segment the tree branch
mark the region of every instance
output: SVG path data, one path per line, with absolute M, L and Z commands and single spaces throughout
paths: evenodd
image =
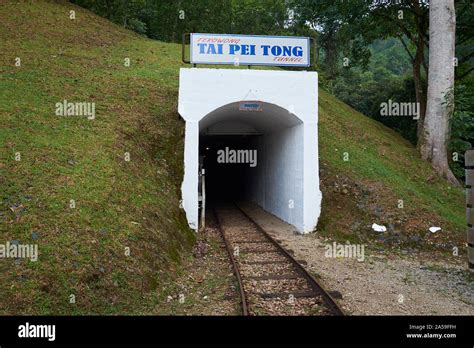
M 402 44 L 404 48 L 408 54 L 412 62 L 413 63 L 415 59 L 413 55 L 410 51 L 407 45 L 403 39 L 401 35 L 397 35 L 397 36 Z
M 466 71 L 462 74 L 455 77 L 456 80 L 460 80 L 467 76 L 468 75 L 473 71 L 474 71 L 474 67 L 472 67 Z
M 461 45 L 468 41 L 472 39 L 472 36 L 469 36 L 467 35 L 463 38 L 458 40 L 456 43 L 457 47 L 459 45 Z
M 373 13 L 374 15 L 388 20 L 397 25 L 407 37 L 409 39 L 414 43 L 416 44 L 417 43 L 414 39 L 412 34 L 411 33 L 406 27 L 401 24 L 399 20 L 395 20 L 391 17 L 379 12 L 380 11 L 374 11 Z
M 464 63 L 471 59 L 473 56 L 474 58 L 474 52 L 471 52 L 471 53 L 458 59 L 458 64 Z

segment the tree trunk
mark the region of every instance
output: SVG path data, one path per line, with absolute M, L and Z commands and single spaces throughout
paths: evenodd
M 452 112 L 453 103 L 454 73 L 455 28 L 455 13 L 454 0 L 430 0 L 429 17 L 430 38 L 427 107 L 423 129 L 420 149 L 422 158 L 431 162 L 436 172 L 454 184 L 460 185 L 449 168 L 447 150 L 450 125 L 449 119 Z
M 325 56 L 325 61 L 326 67 L 328 71 L 328 79 L 332 80 L 332 79 L 336 78 L 338 69 L 337 67 L 338 61 L 337 62 L 339 52 L 337 48 L 337 42 L 335 38 L 337 32 L 331 30 L 327 35 L 324 45 L 326 55 Z
M 181 5 L 181 0 L 177 1 L 175 15 L 175 20 L 173 24 L 172 37 L 172 42 L 177 43 L 179 42 L 177 38 L 178 24 L 179 17 L 180 15 L 180 11 L 182 10 Z M 185 16 L 187 15 L 186 13 Z
M 111 5 L 110 0 L 106 0 L 106 14 L 107 12 L 106 17 L 107 19 L 111 20 Z
M 423 85 L 423 81 L 421 75 L 421 67 L 424 56 L 423 52 L 424 48 L 423 41 L 419 40 L 417 47 L 416 54 L 414 58 L 413 65 L 413 76 L 414 80 L 416 101 L 419 105 L 419 118 L 417 121 L 417 134 L 418 144 L 420 144 L 419 138 L 421 139 L 424 122 L 425 118 L 426 110 L 426 106 L 425 89 Z

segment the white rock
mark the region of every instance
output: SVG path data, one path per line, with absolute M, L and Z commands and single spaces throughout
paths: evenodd
M 387 228 L 385 226 L 376 224 L 377 223 L 373 223 L 372 228 L 374 231 L 379 232 L 386 232 L 387 230 Z
M 430 227 L 429 230 L 430 232 L 435 233 L 441 230 L 441 227 Z

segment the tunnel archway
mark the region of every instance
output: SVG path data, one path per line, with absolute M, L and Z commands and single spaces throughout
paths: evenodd
M 199 123 L 199 157 L 206 174 L 206 195 L 208 202 L 215 205 L 243 199 L 255 202 L 263 208 L 295 226 L 302 220 L 303 210 L 303 122 L 295 115 L 278 105 L 254 100 L 252 105 L 258 105 L 258 111 L 248 110 L 242 107 L 245 101 L 238 101 L 221 107 L 206 115 Z
M 212 201 L 243 199 L 253 201 L 269 212 L 294 226 L 301 233 L 311 232 L 315 227 L 320 213 L 321 194 L 319 187 L 317 135 L 317 73 L 310 72 L 264 71 L 214 69 L 181 69 L 180 80 L 179 113 L 186 120 L 185 135 L 185 172 L 182 186 L 183 204 L 190 227 L 198 230 L 199 180 L 200 167 L 206 170 L 206 196 Z M 238 150 L 247 161 L 233 161 L 231 149 L 236 156 Z M 256 154 L 253 162 L 252 153 Z

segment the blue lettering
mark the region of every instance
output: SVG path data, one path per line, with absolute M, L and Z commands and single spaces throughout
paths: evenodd
M 271 51 L 272 55 L 276 56 L 280 56 L 282 53 L 282 48 L 279 46 L 273 46 L 271 49 Z
M 199 51 L 200 54 L 205 54 L 205 50 L 204 52 L 206 45 L 207 44 L 202 43 L 198 43 Z
M 298 57 L 302 57 L 303 55 L 303 50 L 301 46 L 297 46 L 295 47 L 294 47 L 292 51 L 294 56 Z
M 291 56 L 291 48 L 293 47 L 289 46 L 283 46 L 283 56 Z
M 289 57 L 293 56 L 298 57 L 302 57 L 304 52 L 302 47 L 300 46 L 281 46 L 277 45 L 273 46 L 267 45 L 261 45 L 261 47 L 263 51 L 263 56 L 267 56 L 271 53 L 274 56 L 284 56 Z
M 263 50 L 263 54 L 264 56 L 268 56 L 270 54 L 268 53 L 270 46 L 268 45 L 262 45 L 261 47 Z
M 229 54 L 234 55 L 236 51 L 237 52 L 240 51 L 240 47 L 239 45 L 231 44 L 230 47 Z
M 216 54 L 215 46 L 213 44 L 209 44 L 207 52 L 207 54 Z

